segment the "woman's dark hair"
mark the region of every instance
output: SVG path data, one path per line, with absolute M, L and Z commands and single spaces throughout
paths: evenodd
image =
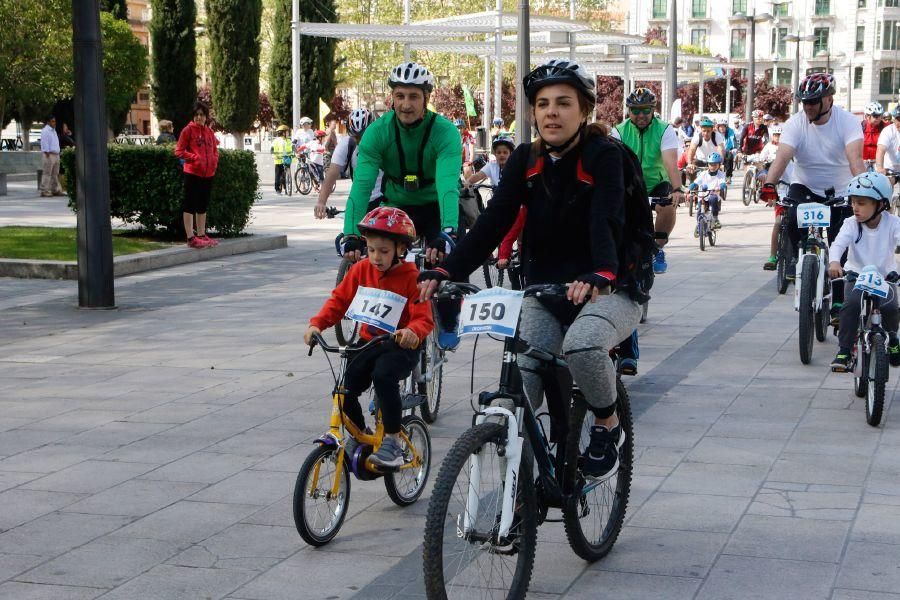
M 209 119 L 209 108 L 204 102 L 198 101 L 194 103 L 192 110 L 192 116 L 196 115 L 198 112 L 202 112 L 207 119 Z

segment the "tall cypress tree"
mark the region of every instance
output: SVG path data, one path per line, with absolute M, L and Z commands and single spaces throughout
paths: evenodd
M 225 130 L 237 134 L 249 131 L 254 123 L 259 104 L 260 40 L 262 0 L 206 0 L 212 81 L 211 89 L 217 120 Z
M 152 48 L 151 74 L 152 80 L 151 86 L 155 111 L 158 118 L 172 120 L 176 135 L 192 119 L 191 108 L 197 97 L 196 76 L 196 40 L 195 33 L 196 9 L 194 0 L 154 0 L 150 29 Z
M 307 36 L 301 36 L 300 55 L 301 113 L 312 118 L 316 124 L 323 115 L 319 115 L 319 98 L 329 103 L 335 94 L 335 72 L 338 66 L 335 62 L 336 39 Z M 300 22 L 336 22 L 337 18 L 335 0 L 300 0 Z
M 290 0 L 275 0 L 272 49 L 269 67 L 269 98 L 276 115 L 280 122 L 289 126 L 293 125 L 292 101 L 293 95 L 292 90 L 291 15 L 292 9 Z
M 100 0 L 100 10 L 111 13 L 116 18 L 122 20 L 126 20 L 128 16 L 127 11 L 127 0 Z

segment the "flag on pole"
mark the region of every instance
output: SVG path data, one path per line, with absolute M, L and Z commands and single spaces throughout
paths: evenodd
M 463 89 L 466 112 L 467 116 L 472 117 L 477 115 L 475 107 L 475 102 L 470 90 L 467 86 L 464 86 Z
M 325 101 L 320 98 L 319 104 L 320 126 L 319 128 L 323 130 L 325 129 L 325 125 L 324 118 L 331 110 L 329 106 Z

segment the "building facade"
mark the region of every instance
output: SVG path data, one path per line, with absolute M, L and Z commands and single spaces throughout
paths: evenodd
M 755 13 L 755 43 L 756 77 L 765 77 L 781 85 L 792 85 L 796 45 L 800 45 L 799 77 L 828 70 L 835 75 L 837 86 L 836 103 L 861 113 L 866 103 L 876 99 L 886 106 L 896 104 L 900 88 L 900 0 L 788 0 L 777 2 L 758 0 L 678 0 L 678 26 L 679 43 L 707 48 L 712 54 L 724 57 L 746 72 L 753 33 L 752 21 Z M 628 33 L 643 34 L 649 29 L 659 27 L 669 31 L 671 0 L 630 0 L 627 22 Z M 786 38 L 790 33 L 804 38 L 798 43 Z
M 132 134 L 149 135 L 156 130 L 156 121 L 152 113 L 149 80 L 138 90 L 133 101 L 126 125 L 126 133 Z M 150 52 L 149 26 L 151 15 L 150 0 L 127 0 L 127 7 L 128 12 L 127 19 L 133 33 Z

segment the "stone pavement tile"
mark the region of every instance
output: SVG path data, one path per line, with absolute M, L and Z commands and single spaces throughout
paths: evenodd
M 104 453 L 103 449 L 88 446 L 61 444 L 51 444 L 14 455 L 0 461 L 0 471 L 38 472 L 45 473 L 52 473 L 76 464 L 88 459 L 94 458 Z
M 254 470 L 276 471 L 292 473 L 296 474 L 299 470 L 306 458 L 315 447 L 312 443 L 299 443 L 298 444 L 254 465 Z M 433 451 L 434 453 L 434 443 L 436 438 L 432 437 Z M 262 425 L 260 429 L 265 428 Z
M 287 495 L 292 494 L 294 479 L 283 473 L 266 471 L 244 470 L 193 495 L 190 500 L 210 502 L 226 502 L 242 504 L 270 505 Z
M 858 515 L 851 532 L 850 539 L 854 541 L 894 544 L 900 544 L 900 506 L 869 504 L 863 503 L 860 508 Z
M 893 594 L 855 590 L 835 589 L 831 600 L 900 600 L 900 594 Z
M 92 588 L 11 582 L 0 583 L 0 600 L 90 600 L 98 597 L 108 590 Z
M 102 459 L 129 462 L 136 462 L 161 465 L 174 461 L 205 448 L 214 442 L 208 438 L 172 433 L 172 429 L 166 432 L 148 437 L 105 453 Z
M 634 434 L 636 442 L 642 445 L 649 446 L 684 448 L 692 448 L 706 433 L 709 428 L 708 424 L 680 425 L 674 427 L 661 423 L 644 423 L 639 421 Z
M 261 458 L 268 458 L 297 444 L 299 440 L 297 432 L 288 430 L 271 430 L 251 429 L 211 446 L 209 450 L 215 452 L 223 452 Z
M 253 508 L 258 509 L 250 515 L 241 520 L 242 523 L 273 526 L 294 527 L 293 515 L 293 494 L 286 496 L 270 506 L 260 509 L 258 505 Z M 360 489 L 360 486 L 353 486 L 352 490 L 350 507 L 351 511 L 355 506 L 359 504 L 359 498 L 357 493 Z M 426 500 L 420 499 L 419 503 Z M 415 504 L 410 508 L 416 508 Z M 359 483 L 354 480 L 354 484 Z
M 896 593 L 900 588 L 900 546 L 865 542 L 851 542 L 848 547 L 835 584 L 835 588 L 844 588 L 880 592 Z
M 60 415 L 37 421 L 23 428 L 47 431 L 80 432 L 128 417 L 130 413 L 125 411 L 93 410 L 87 410 L 75 409 Z
M 809 454 L 797 454 L 785 452 L 774 464 L 768 476 L 768 481 L 779 482 L 835 484 L 842 485 L 862 485 L 869 467 L 870 457 L 845 456 L 831 457 L 824 459 L 822 455 Z
M 756 419 L 743 415 L 724 414 L 709 430 L 707 436 L 730 438 L 743 438 L 776 440 L 788 440 L 796 427 L 796 422 L 781 420 Z
M 684 462 L 679 465 L 662 485 L 660 489 L 664 492 L 673 492 L 689 494 L 703 494 L 741 496 L 752 496 L 756 494 L 768 470 L 768 466 L 752 466 L 742 465 Z
M 770 466 L 780 454 L 783 444 L 773 440 L 745 438 L 732 438 L 707 436 L 700 440 L 696 447 L 689 452 L 685 460 L 689 462 L 752 466 Z
M 732 535 L 725 549 L 724 554 L 824 562 L 839 562 L 850 523 L 845 522 L 752 515 L 745 515 Z
M 13 488 L 43 476 L 45 475 L 41 473 L 13 472 L 0 471 L 0 492 Z
M 362 553 L 381 556 L 386 558 L 391 557 L 402 558 L 414 552 L 418 557 L 417 549 L 421 546 L 424 527 L 424 517 L 412 514 L 407 510 L 395 506 L 388 500 L 353 514 L 349 513 L 338 535 L 327 546 L 328 552 L 355 553 Z M 355 503 L 357 508 L 361 507 L 361 503 Z M 353 504 L 356 499 L 351 499 L 351 509 Z
M 223 453 L 200 451 L 143 474 L 140 479 L 172 481 L 197 482 L 211 484 L 216 483 L 254 465 L 258 460 L 255 458 Z
M 900 506 L 900 481 L 895 475 L 888 475 L 877 472 L 872 472 L 866 481 L 863 501 L 869 504 L 887 504 Z M 0 480 L 2 480 L 2 475 L 0 475 Z
M 182 549 L 178 544 L 150 539 L 139 539 L 124 537 L 114 533 L 95 540 L 64 554 L 17 577 L 17 581 L 102 588 L 112 588 L 122 584 L 164 561 Z
M 0 432 L 3 432 L 19 428 L 30 423 L 34 422 L 34 419 L 19 417 L 10 417 L 0 416 Z M 2 384 L 0 384 L 0 392 L 3 392 Z
M 683 448 L 659 447 L 635 446 L 635 464 L 639 467 L 647 466 L 668 467 L 675 468 L 685 457 L 689 451 Z
M 138 598 L 153 598 L 153 600 L 183 600 L 189 598 L 221 598 L 231 593 L 256 575 L 254 571 L 241 570 L 192 568 L 169 565 L 158 565 L 105 595 L 103 600 L 134 600 Z
M 795 396 L 786 390 L 779 391 L 759 389 L 743 392 L 726 410 L 726 414 L 734 416 L 745 416 L 750 418 L 763 420 L 767 419 L 797 422 L 809 408 L 810 399 Z
M 826 563 L 782 560 L 766 558 L 731 556 L 725 555 L 718 560 L 695 598 L 699 600 L 818 600 L 828 598 L 836 570 L 838 565 Z
M 557 543 L 539 541 L 536 551 L 535 561 L 528 593 L 528 598 L 540 593 L 555 594 L 563 594 L 571 584 L 583 574 L 587 567 L 587 563 L 577 558 L 572 552 L 571 548 L 567 542 Z M 421 581 L 417 581 L 418 585 L 421 589 Z
M 632 477 L 631 488 L 626 516 L 626 520 L 630 519 L 635 513 L 637 509 L 643 505 L 657 490 L 659 486 L 665 479 L 665 477 L 642 475 L 637 471 Z
M 70 435 L 66 432 L 62 431 L 40 431 L 32 429 L 12 429 L 6 431 L 0 432 L 0 455 L 7 456 L 30 450 L 59 440 Z
M 191 404 L 168 402 L 131 415 L 124 419 L 129 422 L 134 422 L 168 424 L 181 424 L 221 409 L 220 405 L 202 404 Z
M 294 527 L 279 527 L 245 524 L 237 524 L 193 546 L 168 559 L 167 564 L 192 567 L 227 568 L 237 568 L 255 570 L 266 570 L 278 562 L 307 547 Z
M 728 533 L 732 531 L 751 500 L 745 497 L 692 494 L 684 494 L 657 492 L 646 501 L 629 522 L 630 526 L 719 533 Z
M 849 434 L 853 433 L 866 434 L 873 434 L 873 429 L 866 423 L 864 409 L 861 405 L 862 410 L 855 410 L 851 409 L 843 410 L 810 408 L 800 423 L 800 428 L 809 429 L 822 432 L 827 432 L 831 435 L 835 435 L 839 432 Z
M 900 452 L 897 448 L 889 446 L 883 446 L 874 451 L 874 456 L 872 466 L 872 472 L 880 474 L 890 475 L 900 479 Z
M 823 520 L 850 521 L 855 520 L 859 502 L 860 492 L 858 488 L 853 491 L 839 491 L 827 492 L 784 490 L 775 489 L 767 485 L 755 498 L 748 509 L 748 514 L 788 517 Z
M 726 534 L 716 533 L 668 530 L 626 526 L 619 537 L 613 551 L 595 567 L 603 570 L 683 577 L 704 577 L 729 538 Z
M 358 592 L 364 590 L 367 583 L 373 580 L 378 574 L 386 571 L 400 559 L 379 554 L 354 554 L 306 549 L 295 554 L 231 594 L 232 598 L 244 600 L 297 600 L 298 588 L 298 574 L 303 574 L 302 584 L 304 589 L 315 590 L 315 597 L 333 600 L 342 600 L 351 598 Z M 359 568 L 362 563 L 366 568 Z
M 56 556 L 96 538 L 116 530 L 130 522 L 128 517 L 107 516 L 67 513 L 52 513 L 0 534 L 0 548 L 15 549 L 19 553 L 49 556 Z
M 866 457 L 871 457 L 875 452 L 878 442 L 878 437 L 873 435 L 871 431 L 857 433 L 845 432 L 825 431 L 801 426 L 795 432 L 784 448 L 785 453 L 816 454 L 839 456 L 850 455 Z
M 80 445 L 108 449 L 115 449 L 162 432 L 172 426 L 168 424 L 134 423 L 122 421 L 117 421 L 100 426 L 69 437 L 64 440 L 67 444 Z
M 563 597 L 567 600 L 589 600 L 598 598 L 598 593 L 601 589 L 604 596 L 618 600 L 668 600 L 692 598 L 702 580 L 693 578 L 677 577 L 629 573 L 622 573 L 600 570 L 601 563 L 597 563 L 586 571 L 582 577 L 575 581 Z
M 251 506 L 235 504 L 223 504 L 187 501 L 183 500 L 147 516 L 127 526 L 119 532 L 123 535 L 138 538 L 148 538 L 169 541 L 195 543 L 203 540 L 238 522 L 256 510 L 258 506 Z
M 203 488 L 205 484 L 197 483 L 158 481 L 138 479 L 132 479 L 98 493 L 65 508 L 69 512 L 104 515 L 118 515 L 140 517 L 152 513 L 187 497 Z
M 653 423 L 670 425 L 683 425 L 687 424 L 710 425 L 717 420 L 722 413 L 722 408 L 706 406 L 700 406 L 684 403 L 668 402 L 664 404 L 657 403 L 641 414 L 637 421 L 638 424 Z
M 99 492 L 145 473 L 155 466 L 146 464 L 95 460 L 88 460 L 81 463 L 35 480 L 22 485 L 22 489 L 40 490 L 90 494 Z
M 0 553 L 0 581 L 11 579 L 33 567 L 47 560 L 46 557 L 33 555 L 5 553 Z
M 80 500 L 85 495 L 60 492 L 18 489 L 11 489 L 0 493 L 0 506 L 4 507 L 0 513 L 0 531 L 8 530 L 28 522 L 36 518 L 60 509 Z M 11 551 L 14 549 L 7 546 L 6 551 Z
M 821 389 L 817 390 L 810 405 L 811 408 L 843 410 L 849 409 L 853 404 L 856 399 L 851 389 L 842 389 Z

